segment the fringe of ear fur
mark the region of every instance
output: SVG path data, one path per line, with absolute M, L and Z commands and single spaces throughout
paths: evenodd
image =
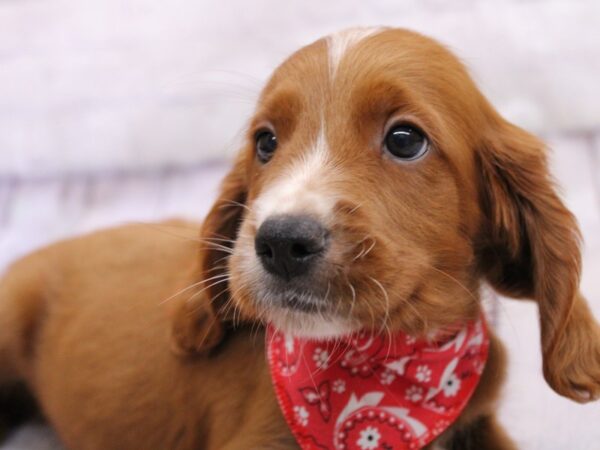
M 538 302 L 545 378 L 554 390 L 560 394 L 578 401 L 585 401 L 596 397 L 600 391 L 600 338 L 597 324 L 579 293 L 581 263 L 580 244 L 581 238 L 575 218 L 559 198 L 549 173 L 545 147 L 539 140 L 515 126 L 500 120 L 479 160 L 482 176 L 483 205 L 488 221 L 488 243 L 482 255 L 482 264 L 492 285 L 503 294 L 517 298 L 531 298 Z

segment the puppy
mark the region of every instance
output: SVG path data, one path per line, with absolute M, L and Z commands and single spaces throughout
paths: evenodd
M 558 393 L 583 403 L 600 394 L 600 331 L 578 291 L 580 265 L 579 236 L 575 220 L 556 195 L 549 177 L 543 144 L 500 117 L 480 94 L 460 63 L 438 43 L 412 32 L 390 29 L 358 29 L 332 35 L 298 51 L 279 67 L 263 91 L 241 151 L 200 231 L 200 242 L 181 240 L 139 227 L 117 229 L 59 244 L 16 263 L 0 284 L 0 380 L 5 386 L 24 381 L 67 446 L 73 449 L 239 449 L 298 448 L 278 407 L 266 362 L 262 321 L 299 338 L 331 339 L 365 330 L 404 334 L 420 339 L 472 322 L 481 316 L 480 285 L 485 281 L 507 296 L 532 298 L 539 304 L 545 379 Z M 486 365 L 475 390 L 458 418 L 425 448 L 468 449 L 510 449 L 515 447 L 493 418 L 505 365 L 501 344 L 491 334 Z
M 292 336 L 314 339 L 333 339 L 367 329 L 425 337 L 475 320 L 481 313 L 480 287 L 485 281 L 505 296 L 534 299 L 539 307 L 544 377 L 557 393 L 582 403 L 594 399 L 600 394 L 600 331 L 579 291 L 580 264 L 579 235 L 576 221 L 558 197 L 549 174 L 544 145 L 534 137 L 503 119 L 480 93 L 460 62 L 442 46 L 420 35 L 403 30 L 370 28 L 350 30 L 322 39 L 292 55 L 275 72 L 264 89 L 248 128 L 246 143 L 224 184 L 221 196 L 206 220 L 202 236 L 216 239 L 232 248 L 226 266 L 218 270 L 221 252 L 207 251 L 200 264 L 204 278 L 220 272 L 230 280 L 228 293 L 211 292 L 209 298 L 231 297 L 239 316 L 264 322 Z M 515 448 L 493 418 L 505 368 L 504 351 L 492 334 L 486 366 L 473 396 L 458 419 L 432 444 L 453 449 L 504 449 Z M 175 323 L 185 350 L 198 331 L 191 312 L 203 299 L 182 304 Z M 327 391 L 314 393 L 311 401 L 330 395 Z

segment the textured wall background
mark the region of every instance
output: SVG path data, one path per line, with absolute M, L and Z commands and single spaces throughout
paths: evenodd
M 600 0 L 369 0 L 327 1 L 301 0 L 210 1 L 202 0 L 0 0 L 0 272 L 14 258 L 49 241 L 116 223 L 153 220 L 182 214 L 200 220 L 211 202 L 257 92 L 272 69 L 293 50 L 329 33 L 348 26 L 378 24 L 410 27 L 440 39 L 457 52 L 468 65 L 485 93 L 507 117 L 547 139 L 554 152 L 551 165 L 562 187 L 565 200 L 578 217 L 586 240 L 582 288 L 600 318 L 600 82 Z M 600 405 L 580 406 L 559 397 L 542 382 L 535 305 L 502 299 L 497 305 L 499 324 L 497 330 L 508 346 L 511 362 L 501 418 L 523 450 L 597 450 L 600 439 Z M 42 450 L 59 448 L 50 430 L 32 425 L 16 434 L 1 450 Z
M 296 48 L 341 28 L 357 25 L 388 25 L 410 27 L 438 38 L 460 53 L 485 92 L 502 112 L 522 125 L 539 132 L 562 130 L 578 131 L 600 127 L 600 3 L 596 0 L 422 0 L 328 1 L 302 0 L 272 1 L 113 0 L 93 1 L 57 0 L 0 0 L 0 174 L 41 175 L 82 170 L 175 166 L 219 156 L 235 147 L 235 135 L 242 127 L 258 89 L 275 65 Z

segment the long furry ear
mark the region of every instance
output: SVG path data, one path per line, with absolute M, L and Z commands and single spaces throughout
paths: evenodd
M 580 402 L 592 400 L 600 394 L 600 331 L 584 299 L 579 293 L 580 267 L 580 235 L 575 218 L 558 197 L 549 174 L 544 145 L 530 134 L 498 118 L 479 154 L 481 181 L 481 197 L 486 226 L 483 231 L 480 253 L 480 264 L 493 287 L 507 296 L 531 298 L 537 302 L 539 309 L 544 376 L 551 387 L 560 394 Z
M 179 298 L 174 304 L 172 327 L 172 349 L 179 354 L 202 353 L 211 350 L 220 342 L 225 332 L 226 322 L 231 319 L 227 316 L 228 309 L 226 305 L 230 297 L 228 288 L 227 271 L 227 259 L 231 251 L 244 212 L 247 193 L 247 182 L 243 155 L 240 155 L 231 170 L 222 182 L 219 195 L 202 224 L 200 235 L 200 251 L 196 266 L 193 270 L 192 279 L 199 283 L 199 290 Z

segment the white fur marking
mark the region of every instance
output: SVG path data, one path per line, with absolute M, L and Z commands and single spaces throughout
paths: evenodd
M 357 27 L 341 31 L 332 35 L 327 38 L 329 58 L 330 72 L 332 78 L 334 77 L 338 67 L 346 52 L 352 47 L 362 40 L 381 31 L 384 28 L 378 27 Z
M 323 126 L 313 147 L 287 170 L 283 173 L 281 177 L 256 200 L 255 206 L 257 227 L 266 219 L 272 215 L 300 212 L 310 212 L 325 219 L 333 207 L 333 199 L 331 195 L 328 196 L 322 185 L 327 182 L 326 177 L 332 175 L 328 158 L 328 149 Z
M 359 326 L 341 318 L 333 317 L 328 318 L 291 311 L 284 311 L 281 313 L 275 313 L 271 310 L 269 313 L 271 323 L 278 329 L 290 336 L 295 337 L 314 339 L 326 339 L 339 337 L 348 335 L 358 330 Z

